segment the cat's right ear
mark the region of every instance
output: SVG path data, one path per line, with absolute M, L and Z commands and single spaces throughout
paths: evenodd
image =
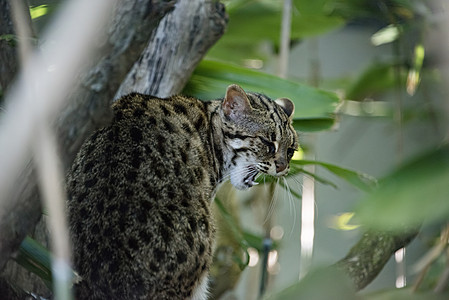
M 252 107 L 251 106 L 247 96 L 243 89 L 239 85 L 233 84 L 228 86 L 225 97 L 222 104 L 222 108 L 225 115 L 231 119 L 237 119 L 250 112 Z

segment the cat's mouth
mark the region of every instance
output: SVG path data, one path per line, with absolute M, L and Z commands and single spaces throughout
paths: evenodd
M 247 169 L 247 174 L 244 178 L 244 183 L 248 188 L 258 184 L 258 182 L 255 182 L 257 176 L 259 172 L 255 166 L 248 166 Z

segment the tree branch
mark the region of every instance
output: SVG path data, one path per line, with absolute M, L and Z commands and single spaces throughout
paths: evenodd
M 15 33 L 13 24 L 11 16 L 11 9 L 10 5 L 9 0 L 0 0 L 0 69 L 0 97 L 5 91 L 10 84 L 14 78 L 17 72 L 18 68 L 18 55 L 16 49 L 13 45 L 15 44 L 14 40 L 11 40 L 7 37 L 12 37 Z
M 149 44 L 140 58 L 135 64 L 118 91 L 116 98 L 131 92 L 139 92 L 160 97 L 166 97 L 181 92 L 194 69 L 210 47 L 221 37 L 225 30 L 227 22 L 227 16 L 223 5 L 217 1 L 201 0 L 179 1 L 174 11 L 162 20 L 157 30 L 153 34 Z
M 336 266 L 342 270 L 353 282 L 356 289 L 360 290 L 367 286 L 371 281 L 375 279 L 393 254 L 398 250 L 406 246 L 414 239 L 418 232 L 419 231 L 412 231 L 394 234 L 385 232 L 366 231 L 356 245 L 351 248 L 346 257 L 336 263 Z
M 74 86 L 79 86 L 80 90 L 74 92 L 70 97 L 70 105 L 63 113 L 58 122 L 59 131 L 59 137 L 62 142 L 63 159 L 65 166 L 70 165 L 81 143 L 90 132 L 107 121 L 108 115 L 102 111 L 108 111 L 110 100 L 128 71 L 143 49 L 152 31 L 157 25 L 159 20 L 173 7 L 174 1 L 154 0 L 130 0 L 120 2 L 122 6 L 117 6 L 109 32 L 105 38 L 100 58 L 94 61 L 100 61 Z M 0 227 L 0 271 L 9 258 L 18 248 L 25 235 L 33 229 L 40 217 L 41 211 L 35 174 L 30 162 L 21 172 L 20 177 L 8 198 L 8 203 L 3 203 Z

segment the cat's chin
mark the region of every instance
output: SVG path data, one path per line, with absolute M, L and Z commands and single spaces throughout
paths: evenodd
M 236 188 L 240 190 L 245 190 L 259 184 L 258 182 L 255 182 L 255 179 L 258 173 L 255 173 L 255 174 L 249 177 L 245 178 L 233 178 L 231 175 L 231 184 Z
M 248 189 L 253 186 L 259 184 L 256 182 L 239 182 L 234 184 L 231 180 L 232 185 L 237 189 L 240 190 L 244 190 Z

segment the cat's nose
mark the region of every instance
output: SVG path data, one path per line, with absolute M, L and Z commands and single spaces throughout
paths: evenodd
M 281 159 L 280 160 L 276 160 L 275 163 L 276 169 L 276 173 L 279 173 L 283 171 L 287 168 L 288 164 L 285 160 Z

